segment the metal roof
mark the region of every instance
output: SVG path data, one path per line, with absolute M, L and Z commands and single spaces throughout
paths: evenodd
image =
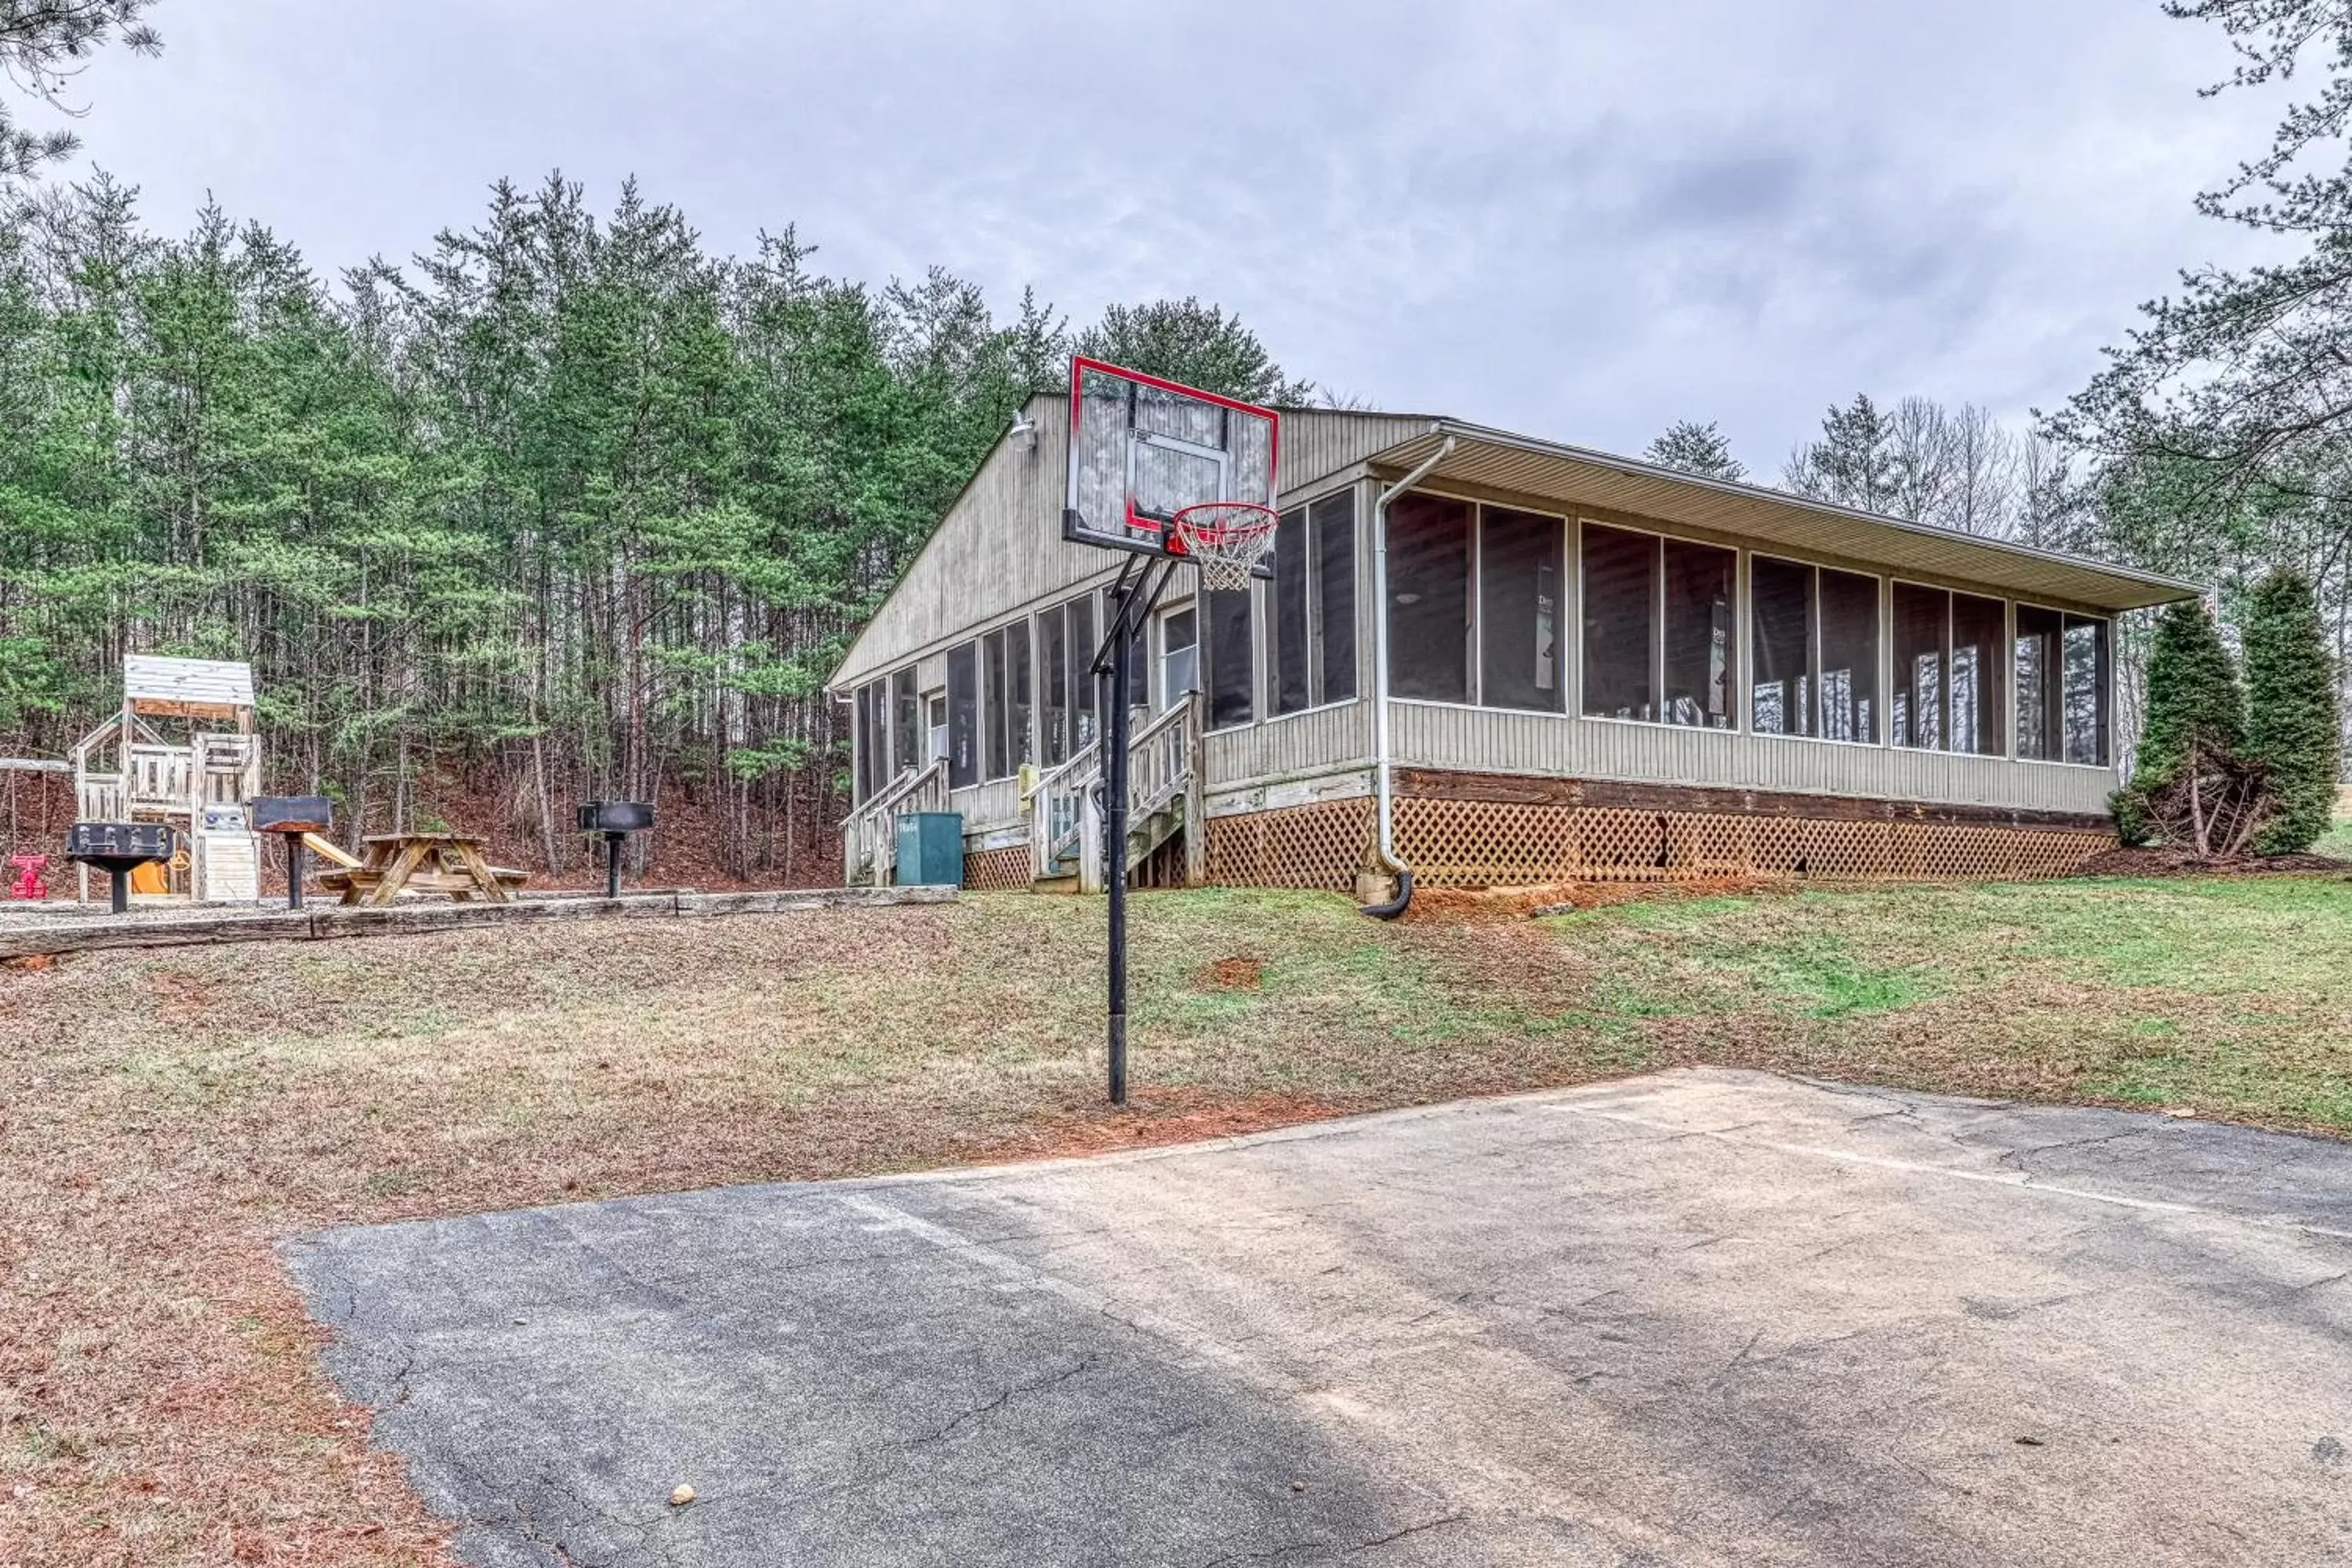
M 132 703 L 152 702 L 216 706 L 251 707 L 254 703 L 254 683 L 249 665 L 242 662 L 207 660 L 148 655 L 126 655 L 124 661 L 124 685 L 126 699 Z
M 1424 482 L 1459 484 L 1614 510 L 1822 555 L 1843 557 L 1897 574 L 1910 573 L 1985 585 L 2015 596 L 2115 611 L 2142 608 L 2199 595 L 2206 587 L 2195 583 L 1817 501 L 1756 486 L 1712 479 L 1612 455 L 1440 418 L 1417 436 L 1372 456 L 1371 466 L 1401 474 L 1437 452 L 1449 436 L 1457 445 Z

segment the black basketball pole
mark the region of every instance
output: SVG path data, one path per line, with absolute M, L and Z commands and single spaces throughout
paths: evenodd
M 1108 592 L 1113 605 L 1105 647 L 1099 650 L 1092 667 L 1098 682 L 1108 678 L 1108 707 L 1103 719 L 1105 756 L 1101 771 L 1109 913 L 1108 968 L 1108 1093 L 1112 1105 L 1124 1105 L 1127 1098 L 1127 874 L 1126 851 L 1129 799 L 1129 686 L 1134 646 L 1179 563 L 1171 560 L 1147 563 L 1129 587 L 1128 566 Z M 1156 582 L 1152 574 L 1155 563 L 1160 567 Z
M 1103 773 L 1106 795 L 1106 845 L 1108 905 L 1108 1098 L 1111 1105 L 1123 1105 L 1127 1098 L 1126 850 L 1129 792 L 1129 682 L 1132 638 L 1127 626 L 1131 593 L 1114 619 L 1108 711 L 1106 717 L 1106 755 Z

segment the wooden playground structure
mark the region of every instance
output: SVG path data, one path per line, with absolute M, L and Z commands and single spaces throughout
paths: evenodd
M 132 895 L 203 903 L 254 903 L 259 898 L 259 840 L 249 821 L 248 803 L 261 793 L 262 763 L 250 667 L 245 663 L 130 654 L 123 660 L 123 695 L 120 710 L 74 746 L 71 757 L 78 819 L 87 822 L 162 822 L 181 834 L 182 846 L 170 860 L 132 872 Z M 79 897 L 89 899 L 89 870 L 78 867 Z

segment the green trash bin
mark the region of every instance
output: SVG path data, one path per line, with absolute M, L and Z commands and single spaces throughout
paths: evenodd
M 960 813 L 903 813 L 897 817 L 896 881 L 900 885 L 945 885 L 961 887 L 963 882 L 963 821 Z

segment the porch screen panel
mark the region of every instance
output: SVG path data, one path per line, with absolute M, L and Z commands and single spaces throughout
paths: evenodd
M 1947 749 L 1948 652 L 1951 595 L 1946 592 L 1897 582 L 1892 590 L 1894 686 L 1890 699 L 1889 723 L 1892 743 L 1900 747 L 1930 750 Z
M 966 788 L 981 783 L 979 644 L 967 643 L 950 649 L 947 659 L 947 689 L 949 711 L 949 780 L 950 788 Z
M 1093 595 L 1089 595 L 1066 604 L 1066 644 L 1071 709 L 1071 756 L 1094 741 L 1097 730 L 1100 682 L 1092 670 L 1097 653 Z
M 1461 703 L 1469 701 L 1470 559 L 1472 509 L 1469 503 L 1434 496 L 1410 494 L 1392 502 L 1389 514 L 1389 623 L 1391 693 L 1400 698 Z
M 1869 744 L 1877 742 L 1883 705 L 1878 697 L 1881 636 L 1879 579 L 1822 568 L 1819 573 L 1819 658 L 1817 678 L 1822 738 Z
M 2002 650 L 2005 630 L 2005 605 L 2000 600 L 1957 593 L 1952 597 L 1948 747 L 1955 752 L 1998 756 L 2005 754 L 2007 741 L 2004 718 L 2005 665 Z
M 1752 626 L 1751 727 L 1756 733 L 1800 736 L 1814 735 L 1811 669 L 1814 573 L 1811 567 L 1757 555 L 1750 565 L 1750 609 Z
M 2061 719 L 2063 705 L 2061 646 L 2064 618 L 2060 613 L 2021 604 L 2016 606 L 2014 687 L 2017 713 L 2017 755 L 2023 760 L 2057 761 L 2063 758 Z
M 1586 716 L 1647 721 L 1657 716 L 1654 680 L 1659 616 L 1659 538 L 1587 523 L 1581 525 L 1583 656 L 1582 711 Z
M 1681 726 L 1727 729 L 1732 724 L 1735 552 L 1667 538 L 1664 542 L 1663 720 Z
M 854 719 L 853 796 L 856 804 L 863 805 L 876 794 L 876 770 L 874 710 L 877 687 L 871 683 L 857 688 L 854 694 Z
M 1486 706 L 1550 712 L 1562 711 L 1564 696 L 1559 650 L 1564 523 L 1559 519 L 1495 507 L 1480 508 L 1478 627 L 1481 650 L 1480 701 Z
M 1278 714 L 1298 711 L 1313 704 L 1313 665 L 1310 560 L 1312 542 L 1308 511 L 1303 508 L 1284 514 L 1278 525 L 1272 554 L 1274 576 L 1268 591 L 1272 712 Z
M 2063 761 L 2074 763 L 2105 766 L 2108 762 L 2110 665 L 2109 624 L 2103 619 L 2070 615 L 2063 616 L 2062 663 L 2062 697 Z
M 1035 760 L 1032 730 L 1033 700 L 1032 647 L 1029 624 L 1024 620 L 1006 627 L 1008 701 L 1005 706 L 1006 744 L 1009 755 L 1008 773 Z
M 1130 708 L 1150 708 L 1150 677 L 1151 668 L 1149 646 L 1149 626 L 1138 624 L 1130 637 L 1129 653 L 1129 677 L 1126 699 Z M 1107 594 L 1105 623 L 1107 634 L 1111 622 L 1112 602 Z
M 1207 657 L 1208 726 L 1214 730 L 1249 724 L 1254 719 L 1255 664 L 1252 629 L 1255 595 L 1250 589 L 1212 590 L 1205 593 L 1205 650 Z
M 1003 629 L 984 635 L 982 640 L 982 674 L 983 686 L 984 779 L 1003 779 L 1011 773 L 1005 747 L 1006 727 L 1003 721 L 1006 706 L 1005 637 Z
M 1055 606 L 1036 616 L 1036 652 L 1040 690 L 1039 739 L 1041 764 L 1049 769 L 1066 762 L 1070 753 L 1070 676 L 1066 606 Z
M 1312 511 L 1316 574 L 1312 621 L 1318 658 L 1316 661 L 1316 701 L 1326 704 L 1351 700 L 1357 696 L 1356 505 L 1353 490 L 1313 503 Z
M 923 754 L 921 725 L 916 671 L 910 668 L 898 672 L 891 679 L 892 725 L 894 732 L 891 775 L 924 766 L 927 761 Z

